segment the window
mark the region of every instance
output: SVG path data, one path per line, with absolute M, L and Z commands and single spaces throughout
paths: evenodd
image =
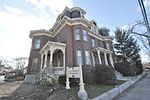
M 32 70 L 37 70 L 38 60 L 38 58 L 33 58 L 32 66 Z
M 91 30 L 95 33 L 97 33 L 97 30 L 95 26 L 93 25 L 91 28 Z
M 81 17 L 80 12 L 80 11 L 75 10 L 73 11 L 72 12 L 72 18 L 77 18 Z
M 102 30 L 102 35 L 105 36 L 109 36 L 108 32 L 106 30 Z
M 103 45 L 105 49 L 107 49 L 106 44 L 103 40 Z
M 75 36 L 76 40 L 80 40 L 81 38 L 81 36 L 80 29 L 75 29 Z
M 36 38 L 35 41 L 35 49 L 39 49 L 40 48 L 41 40 Z
M 87 31 L 83 30 L 83 39 L 84 41 L 88 41 L 88 35 Z
M 80 49 L 79 50 L 78 49 L 76 53 L 77 59 L 77 65 L 83 64 L 82 63 L 82 53 Z
M 96 40 L 92 39 L 92 47 L 95 47 L 95 41 Z
M 109 51 L 110 49 L 109 43 L 106 43 L 106 47 Z
M 89 65 L 91 64 L 90 59 L 90 54 L 89 50 L 86 50 L 85 52 L 85 56 L 86 64 Z

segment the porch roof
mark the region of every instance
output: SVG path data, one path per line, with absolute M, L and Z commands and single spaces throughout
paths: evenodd
M 97 50 L 108 53 L 113 53 L 111 50 L 105 49 L 101 47 L 96 47 L 98 48 L 93 48 L 93 50 Z
M 63 51 L 61 52 L 65 51 L 66 45 L 67 44 L 56 42 L 54 42 L 48 41 L 42 49 L 41 49 L 39 53 L 41 54 L 45 54 L 43 53 L 50 51 L 48 50 L 52 51 L 56 51 L 54 50 L 59 49 Z

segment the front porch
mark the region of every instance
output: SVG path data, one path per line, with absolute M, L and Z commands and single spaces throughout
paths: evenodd
M 110 66 L 114 68 L 114 62 L 112 56 L 112 54 L 113 52 L 109 50 L 99 47 L 98 48 L 94 48 L 92 51 L 93 67 L 94 66 L 97 64 L 105 65 Z
M 46 68 L 49 73 L 61 74 L 61 75 L 63 74 L 64 76 L 65 72 L 65 52 L 66 44 L 62 43 L 54 42 L 48 41 L 50 42 L 46 42 L 48 43 L 42 48 L 40 52 L 41 56 L 41 65 L 40 69 L 41 67 L 41 72 Z M 54 72 L 51 72 L 52 71 Z

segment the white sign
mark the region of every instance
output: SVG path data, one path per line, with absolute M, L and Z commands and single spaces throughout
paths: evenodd
M 80 78 L 80 68 L 78 67 L 71 67 L 73 68 L 68 68 L 68 72 L 67 70 L 68 76 L 70 78 Z
M 80 88 L 79 92 L 78 93 L 79 98 L 83 100 L 87 100 L 87 93 L 84 88 L 83 77 L 82 69 L 82 65 L 79 65 L 79 67 L 72 67 L 70 68 L 66 67 L 66 89 L 70 89 L 70 85 L 69 78 L 79 78 L 80 80 L 79 84 Z

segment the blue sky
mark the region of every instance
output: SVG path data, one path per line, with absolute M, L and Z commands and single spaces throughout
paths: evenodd
M 19 57 L 23 56 L 28 57 L 29 55 L 31 44 L 31 39 L 29 39 L 29 34 L 30 30 L 39 29 L 50 29 L 52 25 L 53 25 L 58 14 L 62 12 L 62 11 L 66 6 L 71 7 L 78 6 L 82 8 L 87 12 L 86 17 L 87 19 L 92 20 L 92 19 L 96 20 L 100 28 L 101 27 L 107 27 L 111 30 L 110 34 L 114 33 L 116 27 L 125 27 L 133 23 L 138 19 L 142 19 L 142 15 L 139 8 L 138 0 L 0 0 L 0 56 L 11 57 Z M 144 0 L 144 3 L 148 12 L 149 8 L 150 10 L 150 0 Z

